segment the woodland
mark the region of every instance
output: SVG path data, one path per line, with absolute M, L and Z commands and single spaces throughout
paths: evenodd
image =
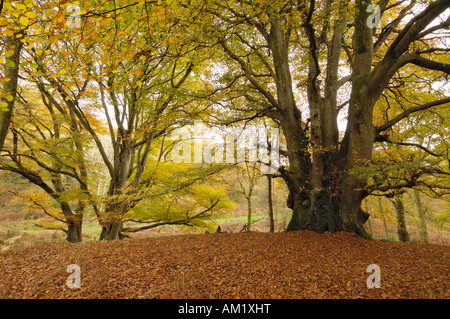
M 6 273 L 0 281 L 0 296 L 59 297 L 186 297 L 189 290 L 192 297 L 299 298 L 311 293 L 320 297 L 449 297 L 448 274 L 450 235 L 450 0 L 81 0 L 0 0 L 0 245 L 5 252 L 0 267 Z M 68 261 L 78 249 L 108 260 L 116 253 L 137 261 L 148 246 L 157 247 L 156 255 L 171 252 L 154 268 L 141 265 L 166 288 L 130 285 L 134 289 L 107 293 L 115 284 L 113 277 L 107 286 L 97 281 L 94 266 L 89 266 L 92 285 L 78 293 L 57 287 L 55 278 L 67 276 L 60 265 L 51 269 L 47 291 L 36 280 L 20 288 L 7 285 L 8 278 L 27 276 L 16 258 L 23 258 L 31 268 L 39 269 L 38 254 L 55 254 L 52 265 L 58 260 Z M 364 293 L 365 278 L 356 283 L 344 272 L 353 259 L 361 269 L 370 263 L 369 252 L 376 254 L 377 248 L 392 260 L 380 262 L 391 270 L 382 292 Z M 245 283 L 228 285 L 238 274 L 226 268 L 237 246 L 243 258 L 252 264 L 242 264 L 243 276 L 256 276 L 256 268 L 268 275 L 265 290 L 252 290 Z M 411 279 L 423 273 L 411 292 L 396 282 L 402 264 L 416 267 L 407 276 Z M 311 257 L 311 279 L 298 275 L 291 266 L 309 261 L 296 259 L 295 248 Z M 333 274 L 323 277 L 323 268 L 339 255 L 342 286 L 333 284 Z M 26 239 L 26 234 L 45 234 L 17 251 L 10 247 Z M 287 289 L 294 281 L 302 287 L 316 275 L 315 285 L 301 292 Z M 188 257 L 178 252 L 202 246 L 207 253 Z M 265 245 L 270 248 L 266 259 L 279 266 L 278 273 L 262 260 Z M 197 260 L 204 260 L 201 272 L 189 273 Z M 84 255 L 79 262 L 90 265 L 94 262 Z M 184 273 L 173 282 L 170 271 Z M 269 278 L 283 276 L 282 284 Z

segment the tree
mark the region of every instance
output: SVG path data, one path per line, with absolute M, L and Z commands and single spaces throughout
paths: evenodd
M 361 169 L 370 165 L 375 142 L 382 141 L 383 134 L 398 123 L 415 113 L 448 104 L 450 99 L 441 92 L 424 96 L 420 105 L 403 104 L 404 109 L 376 127 L 374 121 L 374 109 L 393 81 L 395 75 L 409 76 L 408 72 L 425 69 L 433 73 L 435 80 L 443 81 L 450 70 L 446 58 L 442 54 L 449 49 L 436 43 L 435 37 L 442 37 L 449 20 L 441 20 L 432 25 L 450 6 L 446 0 L 432 1 L 425 8 L 414 1 L 408 4 L 401 1 L 391 4 L 386 1 L 380 1 L 382 25 L 379 29 L 370 27 L 369 1 L 358 0 L 353 4 L 345 0 L 337 1 L 297 1 L 213 2 L 208 8 L 219 39 L 215 44 L 223 49 L 223 61 L 228 69 L 223 79 L 229 79 L 221 90 L 229 89 L 235 93 L 219 102 L 227 105 L 234 111 L 241 111 L 241 118 L 268 116 L 278 123 L 285 135 L 289 165 L 280 170 L 289 188 L 290 193 L 288 205 L 294 211 L 287 230 L 311 229 L 318 232 L 343 230 L 369 237 L 363 226 L 369 216 L 361 207 L 361 201 L 371 193 L 367 188 L 368 177 L 357 174 Z M 339 139 L 338 120 L 339 112 L 347 110 L 347 124 L 344 136 Z M 308 110 L 299 108 L 297 95 L 306 96 Z M 236 107 L 238 97 L 243 101 L 252 101 L 251 105 Z
M 123 219 L 130 207 L 125 196 L 132 196 L 134 201 L 154 139 L 193 121 L 195 114 L 202 111 L 200 104 L 193 103 L 188 94 L 190 89 L 195 89 L 195 81 L 188 80 L 194 69 L 193 42 L 173 44 L 178 29 L 183 27 L 168 17 L 169 9 L 163 4 L 153 4 L 147 7 L 144 2 L 116 7 L 111 1 L 106 6 L 95 7 L 83 15 L 83 24 L 71 32 L 56 31 L 47 35 L 46 41 L 28 51 L 37 69 L 32 74 L 40 90 L 47 98 L 62 101 L 74 115 L 82 128 L 89 134 L 102 159 L 109 176 L 107 195 L 104 202 L 104 212 L 98 214 L 102 228 L 101 239 L 112 240 L 120 237 Z M 106 123 L 111 146 L 113 151 L 112 158 L 108 156 L 104 142 L 101 137 L 102 133 L 95 129 L 88 114 L 90 110 L 102 114 Z M 142 16 L 143 20 L 136 20 L 134 16 Z M 158 24 L 163 19 L 167 24 Z M 104 18 L 100 24 L 98 17 Z
M 82 220 L 87 205 L 93 203 L 93 199 L 88 189 L 89 185 L 84 150 L 88 145 L 85 134 L 81 131 L 78 123 L 73 113 L 56 101 L 47 99 L 42 94 L 41 99 L 32 97 L 40 95 L 34 90 L 25 92 L 22 90 L 12 123 L 12 139 L 7 141 L 0 163 L 0 169 L 19 174 L 46 192 L 60 207 L 60 213 L 53 212 L 38 200 L 32 199 L 35 205 L 39 206 L 45 214 L 57 221 L 60 225 L 52 226 L 43 223 L 41 227 L 62 230 L 67 234 L 67 242 L 82 242 Z
M 405 206 L 403 202 L 403 193 L 401 192 L 395 196 L 393 202 L 395 206 L 397 215 L 396 214 L 397 220 L 397 230 L 398 236 L 400 241 L 404 242 L 408 242 L 410 239 L 409 234 L 407 230 L 405 216 Z
M 269 222 L 269 232 L 274 232 L 274 220 L 273 203 L 272 194 L 273 190 L 272 183 L 272 176 L 269 174 L 266 175 L 266 176 L 268 184 L 267 188 L 268 196 L 267 194 L 268 202 Z
M 160 154 L 157 156 L 151 155 L 141 181 L 139 198 L 136 204 L 130 205 L 131 209 L 125 216 L 123 233 L 132 233 L 166 225 L 176 225 L 190 227 L 205 227 L 211 230 L 214 226 L 210 219 L 228 211 L 233 207 L 233 203 L 229 200 L 221 183 L 215 176 L 228 167 L 227 165 L 219 164 L 208 165 L 204 164 L 197 164 L 192 168 L 192 164 L 176 163 L 169 161 L 164 161 L 164 155 Z M 161 150 L 165 149 L 162 144 Z M 140 197 L 145 197 L 141 201 Z
M 33 18 L 37 15 L 29 8 L 34 6 L 30 1 L 25 1 L 25 4 L 14 4 L 7 1 L 4 5 L 2 0 L 1 6 L 0 27 L 2 36 L 0 41 L 1 47 L 2 58 L 1 64 L 3 67 L 3 71 L 1 75 L 2 89 L 0 97 L 0 151 L 2 150 L 12 117 L 14 105 L 16 99 L 19 76 L 20 60 L 21 53 L 24 43 L 28 43 L 32 42 L 27 35 L 27 29 L 31 23 L 29 18 Z
M 93 1 L 89 8 L 80 8 L 79 25 L 70 24 L 69 3 L 58 3 L 58 10 L 53 10 L 53 1 L 44 3 L 27 0 L 22 4 L 5 3 L 6 18 L 1 18 L 4 59 L 3 90 L 0 103 L 0 146 L 10 126 L 20 78 L 35 84 L 47 109 L 66 117 L 77 165 L 67 170 L 76 170 L 80 188 L 94 207 L 103 229 L 101 239 L 119 239 L 126 214 L 145 200 L 147 184 L 142 179 L 155 140 L 198 119 L 229 125 L 269 117 L 282 131 L 284 140 L 279 169 L 272 177 L 283 177 L 289 190 L 287 205 L 293 212 L 287 230 L 311 229 L 318 232 L 346 230 L 369 238 L 363 226 L 369 216 L 361 207 L 362 200 L 370 195 L 390 195 L 403 188 L 422 188 L 438 197 L 448 192 L 448 130 L 433 129 L 432 122 L 448 123 L 450 99 L 445 89 L 449 72 L 448 42 L 442 40 L 448 35 L 449 19 L 446 15 L 449 0 L 434 0 L 424 5 L 415 1 L 379 1 L 380 26 L 375 26 L 378 12 L 373 13 L 368 0 L 342 0 L 234 1 Z M 96 147 L 108 176 L 108 189 L 100 210 L 88 189 L 89 169 L 85 162 L 85 150 L 88 145 Z M 20 136 L 10 129 L 10 141 L 4 156 L 12 161 L 16 155 L 14 139 Z M 415 161 L 396 161 L 389 157 L 397 149 Z M 43 165 L 61 174 L 56 160 L 50 157 Z M 341 117 L 347 118 L 345 132 L 340 135 L 339 126 Z M 35 165 L 39 157 L 31 144 L 29 150 Z M 105 134 L 110 139 L 111 155 L 106 151 Z M 53 128 L 43 139 L 57 138 Z M 106 129 L 98 125 L 97 115 L 103 119 Z M 80 138 L 89 135 L 90 145 Z M 425 94 L 415 94 L 417 88 L 424 90 Z
M 0 151 L 3 147 L 4 143 L 9 127 L 13 111 L 14 104 L 17 93 L 18 73 L 20 60 L 20 56 L 23 45 L 23 43 L 17 35 L 22 33 L 18 33 L 7 39 L 5 43 L 9 50 L 5 52 L 11 52 L 9 58 L 4 67 L 4 75 L 2 78 L 3 84 L 2 93 L 0 97 Z
M 419 230 L 420 236 L 424 244 L 429 244 L 428 234 L 426 225 L 425 214 L 425 210 L 422 203 L 418 190 L 414 190 L 415 201 L 417 208 L 419 219 Z
M 240 188 L 240 192 L 245 198 L 247 202 L 247 218 L 246 231 L 250 231 L 252 222 L 252 201 L 253 191 L 257 181 L 261 176 L 258 165 L 258 163 L 250 163 L 246 161 L 244 164 L 244 167 L 237 167 L 237 178 Z

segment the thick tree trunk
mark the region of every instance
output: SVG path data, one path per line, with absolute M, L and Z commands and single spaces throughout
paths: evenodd
M 107 224 L 108 225 L 102 227 L 102 231 L 100 235 L 100 240 L 113 240 L 122 239 L 124 235 L 120 234 L 123 227 L 122 221 L 118 222 L 120 221 L 116 222 L 111 222 Z
M 121 132 L 122 142 L 119 146 L 119 149 L 115 153 L 113 176 L 111 178 L 107 196 L 112 196 L 124 194 L 128 179 L 130 175 L 129 172 L 129 167 L 134 163 L 130 163 L 132 152 L 129 142 L 125 138 L 126 134 Z M 116 199 L 111 199 L 111 203 L 106 206 L 106 210 L 103 218 L 100 222 L 102 226 L 102 231 L 100 236 L 100 240 L 113 240 L 120 239 L 123 237 L 120 233 L 122 229 L 123 215 L 128 211 L 128 204 L 120 202 Z
M 68 228 L 66 234 L 66 238 L 67 242 L 72 243 L 82 242 L 82 232 L 83 212 L 84 208 L 83 204 L 79 204 L 82 205 L 78 207 L 77 213 L 73 213 L 69 203 L 66 202 L 61 200 L 60 204 L 61 208 L 66 220 Z
M 311 194 L 311 198 L 305 198 L 305 194 L 298 194 L 294 195 L 293 213 L 292 218 L 288 226 L 287 231 L 308 229 L 320 233 L 327 231 L 332 233 L 340 231 L 346 231 L 354 233 L 365 238 L 371 238 L 362 225 L 368 220 L 368 214 L 361 209 L 361 205 L 362 199 L 358 200 L 353 200 L 348 201 L 338 193 L 343 191 L 338 188 L 334 188 L 330 190 L 322 190 Z M 354 215 L 349 212 L 356 212 Z
M 75 243 L 82 242 L 82 216 L 75 216 L 75 217 L 69 220 L 68 221 L 68 227 L 66 239 L 68 243 Z
M 396 210 L 397 218 L 397 230 L 398 236 L 400 241 L 404 242 L 408 242 L 410 240 L 409 235 L 409 234 L 406 227 L 405 212 L 405 208 L 402 196 L 402 194 L 398 195 L 396 195 L 394 201 Z
M 125 238 L 121 233 L 123 226 L 123 217 L 126 212 L 128 208 L 128 204 L 114 203 L 107 206 L 106 212 L 104 214 L 101 219 L 102 231 L 99 240 L 113 240 Z
M 348 167 L 345 158 L 345 152 L 340 153 L 334 152 L 328 156 L 323 169 L 320 182 L 313 182 L 313 176 L 309 176 L 307 180 L 299 187 L 292 187 L 293 183 L 288 182 L 290 192 L 288 200 L 288 205 L 293 211 L 292 218 L 288 226 L 287 230 L 294 230 L 309 229 L 321 233 L 326 231 L 330 232 L 345 231 L 352 232 L 365 238 L 372 238 L 364 228 L 363 224 L 367 221 L 369 215 L 361 209 L 361 205 L 365 195 L 358 187 L 364 183 L 353 176 L 347 173 Z M 314 184 L 314 187 L 307 186 Z

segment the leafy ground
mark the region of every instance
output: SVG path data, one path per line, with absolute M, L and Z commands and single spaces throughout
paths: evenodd
M 231 233 L 174 236 L 106 242 L 87 242 L 78 244 L 48 243 L 32 247 L 16 247 L 0 254 L 0 297 L 5 298 L 450 298 L 450 247 L 446 246 L 364 240 L 347 233 L 325 234 L 320 235 L 307 231 L 283 233 Z M 78 264 L 81 269 L 81 289 L 69 289 L 65 283 L 69 275 L 66 271 L 69 264 Z M 366 281 L 370 274 L 366 273 L 367 265 L 377 263 L 381 270 L 381 288 L 367 288 Z

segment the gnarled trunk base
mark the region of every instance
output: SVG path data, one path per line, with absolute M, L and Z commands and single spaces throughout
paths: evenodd
M 331 192 L 327 190 L 314 192 L 307 199 L 305 195 L 294 195 L 294 199 L 292 207 L 293 212 L 291 220 L 286 231 L 302 230 L 307 229 L 320 233 L 327 231 L 332 233 L 340 231 L 345 231 L 354 233 L 364 238 L 370 239 L 371 237 L 368 232 L 364 229 L 363 224 L 367 221 L 369 214 L 363 211 L 360 206 L 362 200 L 357 203 L 342 202 L 346 199 L 341 196 L 338 197 L 335 192 Z

